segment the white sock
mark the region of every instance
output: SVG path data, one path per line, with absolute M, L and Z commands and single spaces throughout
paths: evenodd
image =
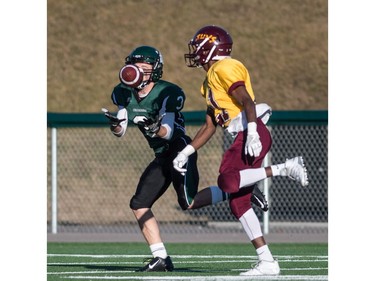
M 256 250 L 258 257 L 261 262 L 263 260 L 268 261 L 274 261 L 274 259 L 268 247 L 268 245 L 264 245 L 257 249 Z
M 255 169 L 249 169 L 241 170 L 240 173 L 240 184 L 239 188 L 252 185 L 262 180 L 267 178 L 266 172 L 265 168 L 257 168 Z
M 282 164 L 272 165 L 271 164 L 271 168 L 273 176 L 280 176 L 283 169 L 284 171 L 285 167 L 285 163 Z
M 167 257 L 167 252 L 165 247 L 163 243 L 158 243 L 150 245 L 150 249 L 152 253 L 153 257 L 160 257 L 164 259 Z
M 253 209 L 251 208 L 240 217 L 239 220 L 243 227 L 247 235 L 251 241 L 255 239 L 256 238 L 263 236 L 261 229 L 260 223 Z

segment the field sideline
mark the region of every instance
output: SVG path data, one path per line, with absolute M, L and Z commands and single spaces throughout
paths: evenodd
M 240 272 L 247 271 L 256 260 L 255 252 L 249 244 L 238 243 L 234 244 L 206 243 L 208 244 L 178 243 L 166 244 L 168 252 L 172 258 L 176 271 L 164 273 L 139 273 L 134 271 L 143 265 L 143 259 L 150 257 L 148 246 L 143 243 L 62 243 L 48 242 L 47 247 L 47 280 L 51 281 L 56 280 L 224 280 L 250 280 L 245 276 L 239 276 Z M 280 276 L 274 277 L 262 277 L 254 280 L 328 280 L 328 244 L 324 243 L 316 244 L 292 244 L 282 243 L 270 245 L 273 255 L 278 259 L 282 272 Z

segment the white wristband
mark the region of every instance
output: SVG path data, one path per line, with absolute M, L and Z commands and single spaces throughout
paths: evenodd
M 257 132 L 257 123 L 255 122 L 249 122 L 247 126 L 248 130 L 248 133 L 253 133 Z
M 188 145 L 179 153 L 182 153 L 186 155 L 187 157 L 194 153 L 195 151 L 194 147 L 193 146 L 189 144 L 190 145 Z

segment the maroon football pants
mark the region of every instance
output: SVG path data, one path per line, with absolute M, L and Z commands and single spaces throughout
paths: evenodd
M 246 142 L 247 130 L 239 132 L 230 148 L 224 153 L 220 168 L 219 170 L 218 185 L 223 191 L 230 194 L 230 198 L 229 202 L 232 213 L 238 219 L 248 210 L 251 208 L 251 188 L 239 188 L 240 180 L 240 170 L 255 168 L 260 168 L 263 160 L 271 147 L 272 141 L 270 133 L 259 117 L 257 120 L 257 129 L 262 145 L 262 151 L 258 157 L 252 157 L 244 154 L 244 147 Z

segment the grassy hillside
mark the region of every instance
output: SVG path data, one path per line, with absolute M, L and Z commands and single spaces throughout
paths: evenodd
M 328 0 L 189 0 L 48 0 L 47 20 L 48 30 L 47 108 L 49 112 L 99 112 L 102 106 L 114 109 L 110 97 L 113 86 L 118 83 L 118 72 L 130 51 L 139 45 L 150 45 L 159 49 L 163 54 L 165 63 L 163 79 L 172 81 L 183 87 L 187 95 L 185 110 L 205 110 L 204 102 L 200 96 L 199 89 L 205 73 L 202 69 L 186 68 L 183 56 L 187 51 L 187 43 L 199 28 L 208 24 L 220 25 L 229 31 L 234 41 L 233 57 L 242 61 L 248 68 L 252 77 L 253 86 L 258 102 L 268 102 L 275 110 L 328 109 Z

